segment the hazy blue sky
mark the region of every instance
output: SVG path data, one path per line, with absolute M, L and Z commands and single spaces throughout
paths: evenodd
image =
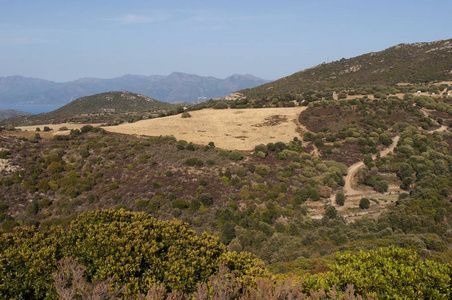
M 210 0 L 203 1 L 141 0 L 115 1 L 77 0 L 73 1 L 57 0 L 0 0 L 0 76 L 20 75 L 62 82 L 84 77 L 112 78 L 126 74 L 153 75 L 168 75 L 174 71 L 224 78 L 234 73 L 243 74 L 248 73 L 271 80 L 283 77 L 323 62 L 347 58 L 374 51 L 379 51 L 399 43 L 424 42 L 452 38 L 452 0 L 392 0 L 368 1 L 364 0 L 260 1 Z

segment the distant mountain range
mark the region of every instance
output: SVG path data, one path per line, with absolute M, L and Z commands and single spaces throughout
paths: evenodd
M 73 81 L 61 83 L 40 79 L 17 76 L 0 77 L 0 105 L 64 105 L 78 98 L 100 93 L 114 91 L 128 91 L 145 95 L 158 100 L 168 102 L 196 102 L 216 97 L 224 96 L 241 89 L 250 88 L 269 82 L 269 81 L 250 75 L 233 75 L 224 79 L 175 72 L 167 76 L 154 75 L 150 76 L 130 75 L 109 79 L 85 78 Z
M 373 52 L 349 59 L 343 59 L 329 63 L 325 63 L 296 73 L 264 85 L 240 91 L 250 98 L 256 97 L 269 96 L 276 94 L 290 93 L 294 94 L 301 93 L 311 90 L 319 90 L 331 88 L 352 88 L 379 85 L 394 85 L 398 83 L 420 83 L 446 81 L 452 81 L 452 39 L 422 43 L 400 44 L 379 52 Z

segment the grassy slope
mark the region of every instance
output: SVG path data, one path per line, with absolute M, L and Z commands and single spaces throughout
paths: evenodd
M 371 85 L 392 85 L 403 82 L 417 83 L 448 80 L 452 80 L 452 40 L 445 40 L 428 43 L 402 44 L 392 47 L 380 52 L 374 52 L 348 59 L 343 59 L 326 64 L 322 64 L 255 88 L 240 91 L 248 97 L 266 96 L 273 93 L 301 93 L 308 90 L 316 90 L 335 87 L 359 87 Z

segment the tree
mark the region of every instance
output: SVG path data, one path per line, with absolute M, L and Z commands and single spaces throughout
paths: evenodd
M 341 191 L 340 191 L 336 194 L 335 201 L 338 206 L 343 206 L 345 203 L 345 198 L 346 200 L 345 194 Z
M 243 156 L 241 152 L 235 150 L 231 152 L 230 152 L 228 156 L 229 158 L 230 159 L 236 161 L 243 159 Z
M 336 218 L 337 214 L 337 211 L 335 207 L 333 206 L 328 206 L 325 210 L 325 217 L 329 217 L 327 218 L 332 219 Z
M 363 198 L 360 200 L 359 207 L 362 209 L 366 209 L 370 208 L 370 202 L 368 198 Z

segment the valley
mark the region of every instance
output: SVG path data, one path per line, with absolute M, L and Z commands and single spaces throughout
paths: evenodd
M 350 293 L 350 300 L 360 295 L 385 299 L 400 297 L 435 299 L 446 299 L 451 297 L 452 243 L 452 116 L 450 40 L 416 45 L 399 45 L 380 52 L 318 66 L 252 89 L 244 90 L 231 100 L 210 100 L 188 107 L 177 106 L 129 92 L 109 92 L 81 98 L 56 111 L 43 115 L 17 117 L 3 121 L 0 136 L 0 276 L 0 296 L 43 299 L 48 291 L 54 296 L 77 284 L 90 287 L 79 289 L 79 295 L 85 295 L 89 289 L 107 287 L 121 297 L 143 298 L 158 292 L 174 299 L 207 299 L 221 289 L 227 299 L 260 299 L 257 293 L 262 292 L 323 299 L 331 295 Z M 78 269 L 79 282 L 67 284 L 74 275 Z M 427 66 L 416 68 L 419 60 Z

